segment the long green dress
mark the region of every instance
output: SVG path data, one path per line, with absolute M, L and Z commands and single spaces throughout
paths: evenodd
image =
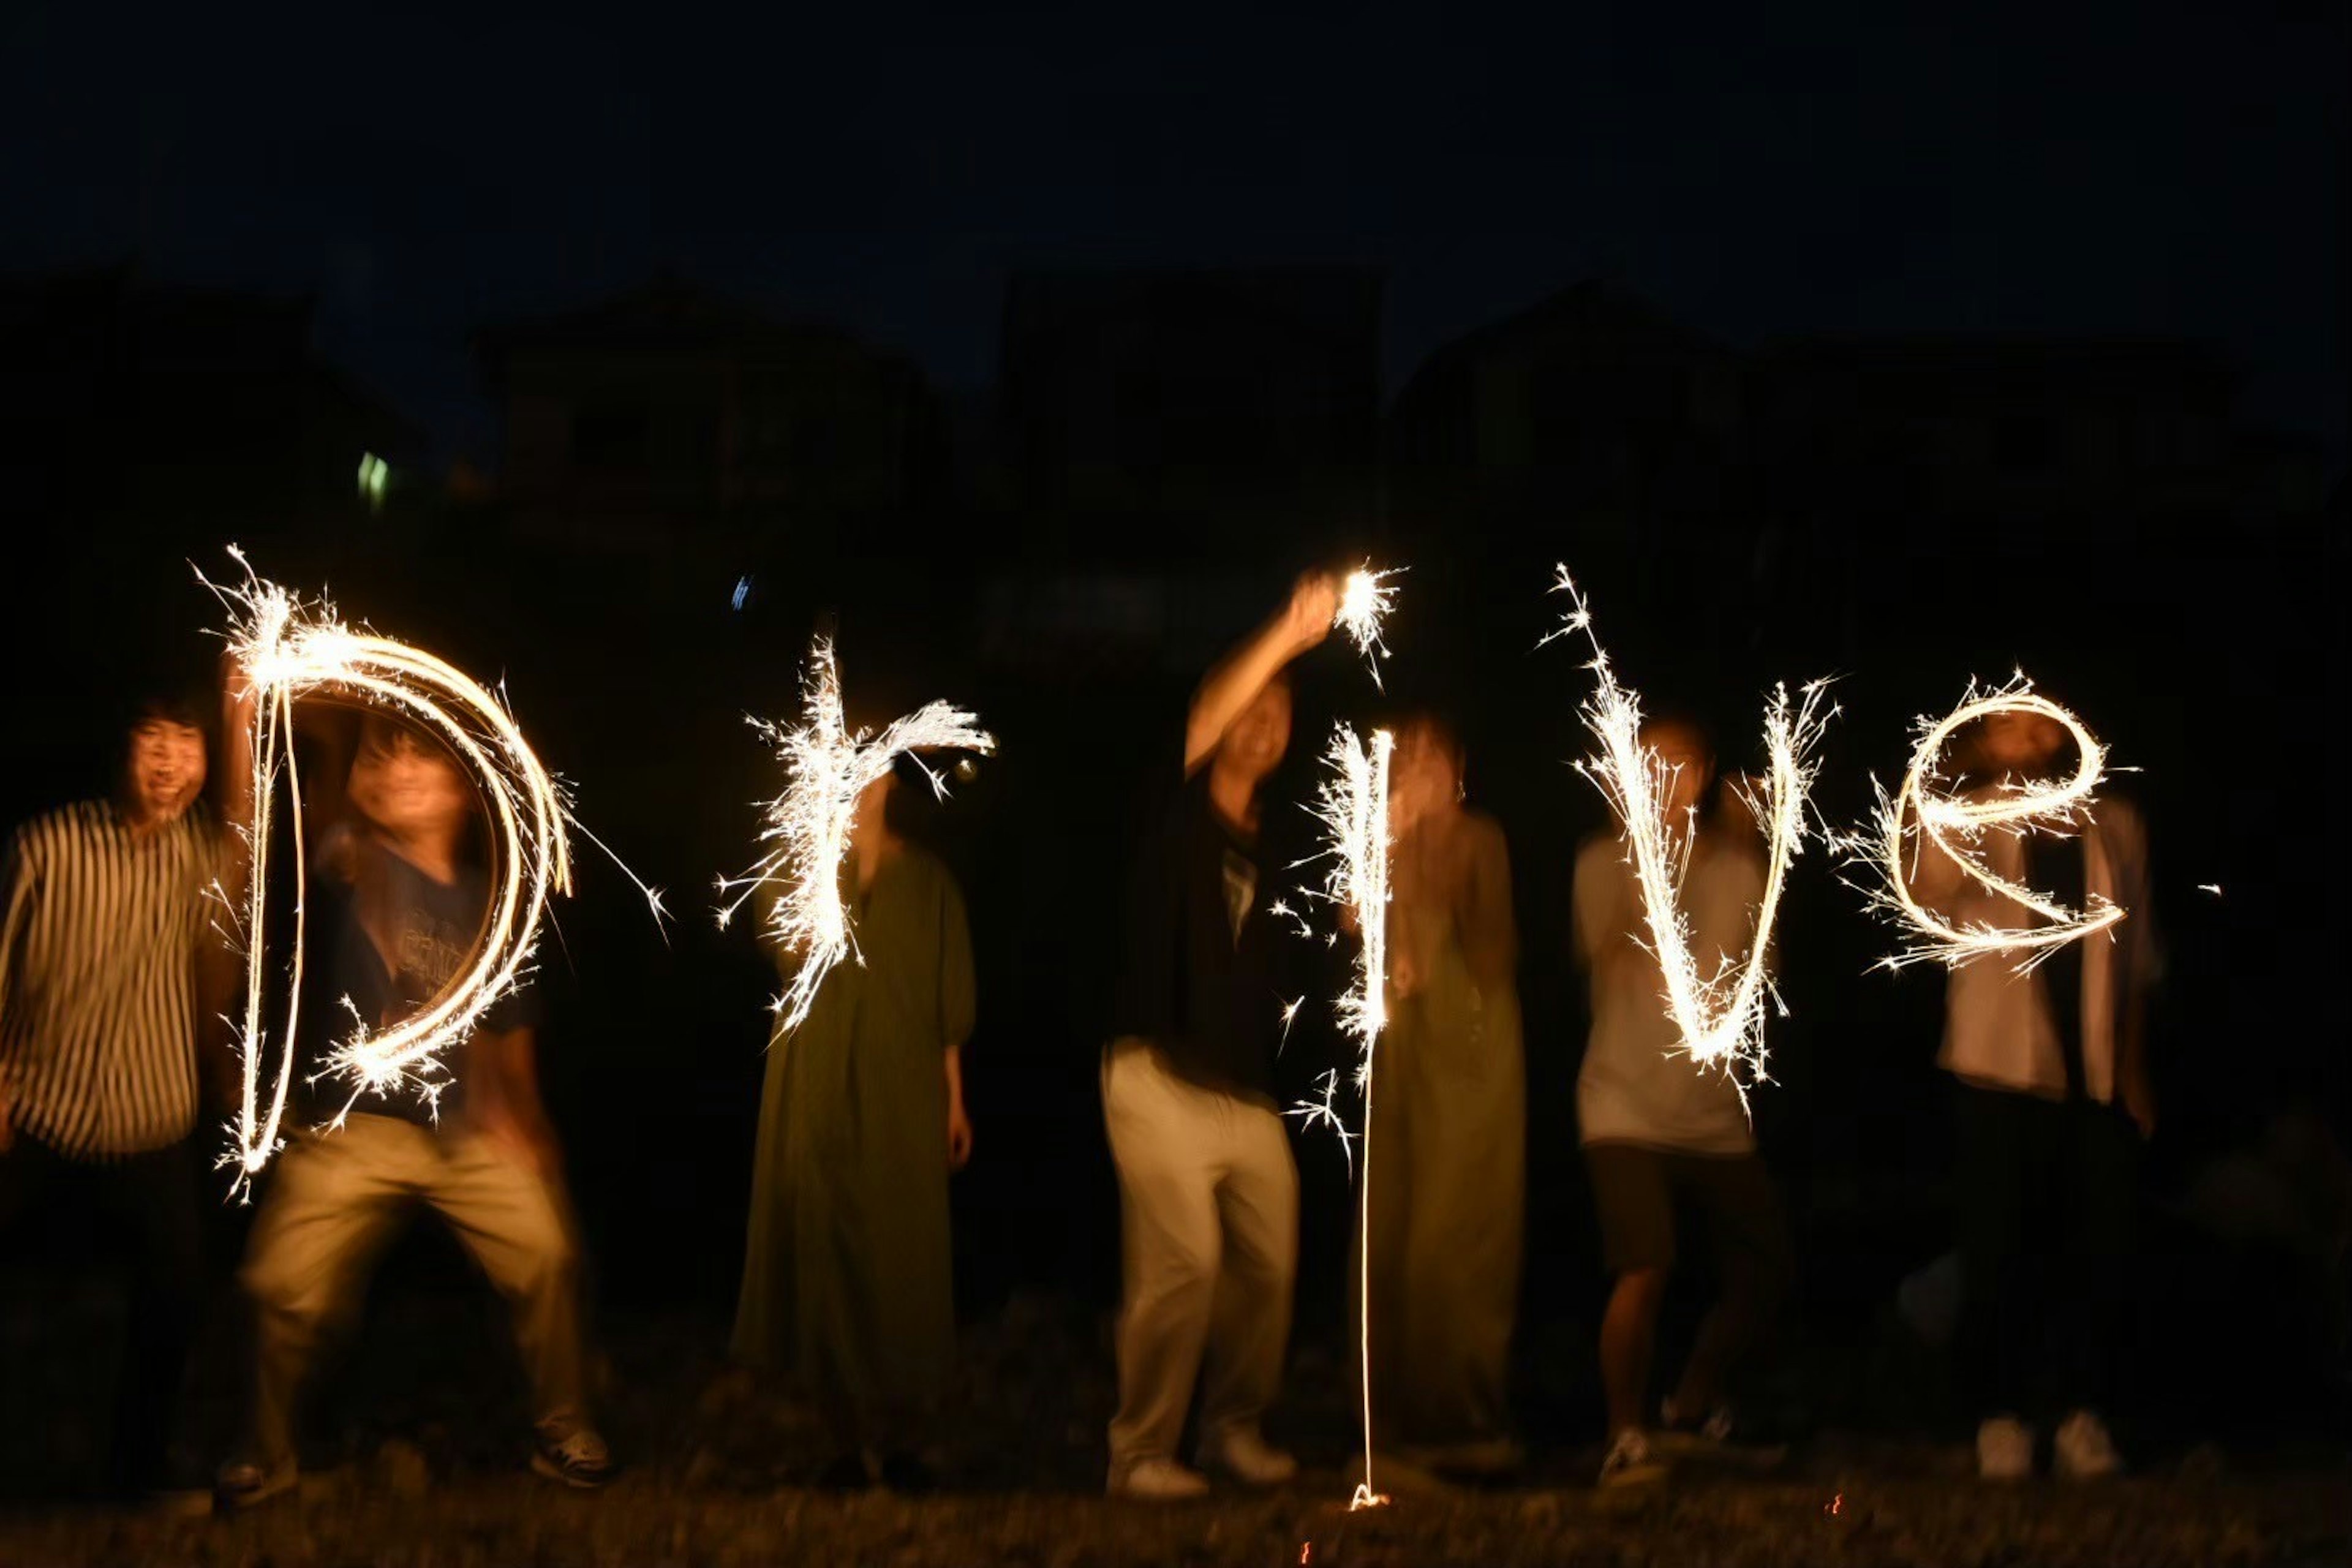
M 1390 1023 L 1377 1045 L 1369 1162 L 1370 1335 L 1375 1420 L 1383 1440 L 1412 1448 L 1451 1450 L 1507 1437 L 1507 1378 L 1521 1267 L 1525 1147 L 1525 1079 L 1507 849 L 1499 826 L 1480 813 L 1453 810 L 1402 836 L 1392 855 Z
M 802 1027 L 770 1048 L 756 1148 L 746 1259 L 734 1335 L 735 1354 L 752 1364 L 794 1373 L 814 1396 L 837 1436 L 865 1443 L 898 1436 L 940 1392 L 952 1359 L 954 1334 L 948 1187 L 947 1105 L 943 1052 L 968 1038 L 975 1011 L 972 958 L 963 900 L 950 872 L 935 857 L 909 844 L 886 858 L 851 909 L 862 963 L 847 959 L 828 974 Z

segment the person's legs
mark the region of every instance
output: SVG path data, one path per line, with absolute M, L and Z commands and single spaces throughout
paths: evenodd
M 278 1159 L 251 1235 L 239 1281 L 254 1309 L 256 1344 L 247 1458 L 263 1476 L 292 1468 L 295 1416 L 301 1388 L 322 1337 L 348 1317 L 367 1268 L 390 1237 L 425 1166 L 430 1133 L 396 1120 L 353 1114 L 341 1130 L 300 1139 Z
M 1601 1369 L 1611 1436 L 1643 1430 L 1658 1316 L 1675 1258 L 1673 1211 L 1663 1156 L 1654 1151 L 1625 1145 L 1591 1145 L 1585 1152 L 1600 1222 L 1604 1266 L 1615 1279 L 1599 1332 Z
M 1962 1279 L 1959 1363 L 1966 1399 L 1984 1417 L 2026 1417 L 2036 1402 L 2040 1331 L 2035 1308 L 2039 1250 L 2034 1244 L 2032 1209 L 2052 1195 L 2039 1189 L 2040 1146 L 2045 1142 L 2043 1121 L 2059 1109 L 2030 1095 L 1964 1085 L 1957 1086 L 1958 1164 L 1956 1234 Z
M 1120 1404 L 1109 1427 L 1110 1473 L 1115 1487 L 1140 1463 L 1173 1460 L 1209 1331 L 1222 1249 L 1216 1192 L 1215 1127 L 1201 1108 L 1202 1092 L 1171 1078 L 1150 1047 L 1121 1040 L 1108 1051 L 1102 1075 L 1107 1131 L 1121 1191 L 1123 1296 L 1117 1331 Z
M 543 1427 L 589 1426 L 580 1301 L 578 1251 L 559 1192 L 528 1160 L 480 1135 L 459 1134 L 442 1141 L 423 1193 L 510 1307 L 517 1348 L 532 1393 L 534 1420 Z
M 2065 1175 L 2071 1185 L 2062 1298 L 2055 1304 L 2058 1327 L 2050 1382 L 2055 1409 L 2066 1413 L 2056 1439 L 2056 1466 L 2062 1475 L 2087 1478 L 2114 1474 L 2122 1465 L 2103 1415 L 2120 1387 L 2129 1385 L 2116 1376 L 2138 1339 L 2130 1275 L 2136 1227 L 2139 1143 L 2137 1129 L 2125 1113 L 2110 1106 L 2084 1103 L 2067 1107 Z
M 202 1223 L 196 1202 L 196 1177 L 187 1143 L 99 1168 L 104 1203 L 131 1241 L 131 1264 L 127 1345 L 115 1402 L 110 1481 L 127 1494 L 152 1491 L 165 1484 L 171 1422 L 178 1405 L 186 1360 L 203 1303 Z
M 1230 1098 L 1220 1114 L 1228 1121 L 1226 1169 L 1214 1194 L 1223 1232 L 1223 1257 L 1213 1291 L 1201 1425 L 1202 1451 L 1213 1454 L 1257 1435 L 1260 1417 L 1277 1392 L 1288 1340 L 1297 1264 L 1298 1184 L 1294 1160 L 1278 1115 L 1271 1110 Z
M 1704 1321 L 1672 1402 L 1678 1417 L 1691 1422 L 1704 1421 L 1720 1400 L 1726 1380 L 1775 1329 L 1794 1278 L 1793 1248 L 1780 1196 L 1759 1155 L 1717 1159 L 1691 1157 L 1676 1161 L 1675 1169 L 1709 1220 L 1720 1262 L 1722 1293 Z

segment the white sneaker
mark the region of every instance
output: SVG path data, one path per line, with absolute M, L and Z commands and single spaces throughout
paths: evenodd
M 1223 1474 L 1247 1486 L 1262 1488 L 1279 1486 L 1294 1479 L 1299 1468 L 1294 1457 L 1268 1445 L 1255 1426 L 1233 1429 L 1217 1439 L 1204 1439 L 1196 1458 L 1201 1469 Z
M 1604 1489 L 1638 1486 L 1664 1480 L 1669 1468 L 1654 1455 L 1645 1434 L 1638 1428 L 1628 1428 L 1618 1433 L 1605 1457 L 1596 1484 Z
M 2100 1416 L 2088 1410 L 2076 1410 L 2057 1430 L 2054 1440 L 2054 1468 L 2060 1476 L 2074 1479 L 2091 1479 L 2115 1476 L 2122 1471 L 2122 1461 Z
M 1211 1489 L 1206 1478 L 1170 1458 L 1150 1458 L 1138 1462 L 1123 1475 L 1114 1473 L 1106 1490 L 1112 1497 L 1145 1501 L 1168 1502 L 1188 1500 L 1206 1496 Z
M 2034 1440 L 2033 1430 L 2012 1416 L 2003 1415 L 1988 1418 L 1979 1425 L 1977 1443 L 1980 1477 L 1989 1480 L 2012 1480 L 2027 1479 L 2032 1474 Z

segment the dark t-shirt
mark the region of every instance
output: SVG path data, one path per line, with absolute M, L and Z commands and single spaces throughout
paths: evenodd
M 1285 863 L 1225 823 L 1211 803 L 1205 765 L 1188 778 L 1157 816 L 1137 858 L 1128 903 L 1125 955 L 1114 1007 L 1112 1037 L 1138 1037 L 1157 1045 L 1178 1075 L 1205 1088 L 1271 1098 L 1282 1011 L 1288 1001 L 1281 932 L 1265 910 L 1278 894 L 1272 882 Z
M 314 993 L 304 1002 L 304 1077 L 318 1073 L 331 1045 L 352 1037 L 354 1010 L 372 1032 L 392 1027 L 432 1002 L 472 964 L 479 951 L 488 899 L 488 877 L 477 868 L 463 868 L 457 881 L 444 884 L 387 849 L 369 847 L 383 881 L 382 908 L 391 963 L 362 922 L 356 888 L 329 874 L 315 875 L 311 881 Z M 426 1124 L 446 1120 L 461 1107 L 472 1041 L 442 1051 L 438 1095 L 421 1095 L 410 1089 L 361 1099 L 352 1109 Z M 501 997 L 485 1015 L 478 1027 L 499 1033 L 538 1023 L 535 995 L 528 986 Z M 350 1088 L 340 1080 L 322 1080 L 310 1090 L 316 1114 L 331 1117 L 350 1099 Z

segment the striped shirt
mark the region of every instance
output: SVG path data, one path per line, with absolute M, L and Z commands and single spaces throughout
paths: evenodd
M 0 1075 L 13 1128 L 69 1158 L 102 1160 L 160 1149 L 190 1134 L 197 1110 L 195 960 L 197 942 L 209 922 L 204 890 L 213 873 L 214 829 L 195 812 L 142 834 L 134 834 L 110 802 L 91 800 L 64 807 L 21 826 L 9 847 L 0 896 Z

